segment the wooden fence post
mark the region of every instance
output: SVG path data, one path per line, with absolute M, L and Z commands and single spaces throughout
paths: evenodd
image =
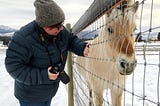
M 74 106 L 74 99 L 73 94 L 74 96 L 73 91 L 73 77 L 72 64 L 72 53 L 70 52 L 68 52 L 67 64 L 68 74 L 70 78 L 70 81 L 68 85 L 68 106 Z M 71 31 L 71 24 L 66 24 L 66 29 L 67 27 L 68 31 Z

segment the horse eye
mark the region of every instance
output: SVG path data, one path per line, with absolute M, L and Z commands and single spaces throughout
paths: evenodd
M 108 32 L 110 33 L 114 33 L 113 32 L 111 28 L 108 28 Z

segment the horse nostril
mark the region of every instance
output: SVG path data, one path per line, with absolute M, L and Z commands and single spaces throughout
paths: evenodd
M 136 67 L 137 63 L 137 60 L 136 60 L 132 63 L 131 64 L 132 67 Z
M 123 59 L 119 61 L 120 66 L 124 69 L 128 69 L 126 70 L 131 69 L 135 67 L 136 67 L 137 61 L 138 60 L 133 61 L 135 62 L 129 63 L 125 60 Z
M 137 62 L 137 60 L 131 61 L 133 62 L 129 61 L 125 60 L 126 59 L 122 59 L 119 61 L 120 73 L 122 75 L 130 75 L 134 70 L 136 66 Z
M 125 69 L 126 67 L 126 62 L 125 61 L 121 61 L 120 63 L 121 67 Z

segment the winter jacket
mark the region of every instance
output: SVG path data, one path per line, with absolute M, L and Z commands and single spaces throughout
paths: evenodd
M 42 38 L 40 37 L 42 30 L 35 21 L 34 21 L 30 23 L 21 28 L 19 31 L 15 32 L 10 43 L 6 53 L 5 64 L 6 68 L 8 72 L 15 80 L 15 95 L 18 99 L 26 101 L 36 101 L 38 102 L 45 101 L 51 98 L 56 94 L 59 84 L 60 79 L 58 78 L 55 80 L 49 80 L 48 75 L 48 67 L 58 63 L 60 61 L 59 58 L 61 53 L 63 57 L 63 67 L 64 67 L 66 60 L 68 51 L 71 51 L 78 55 L 83 56 L 83 51 L 85 46 L 85 42 L 80 41 L 77 36 L 75 36 L 64 28 L 57 36 L 57 44 L 59 48 L 59 50 L 56 45 L 53 41 L 53 36 L 49 35 L 46 35 L 45 40 L 45 45 L 43 41 L 42 43 Z M 51 63 L 50 59 L 51 61 L 52 59 L 53 63 Z

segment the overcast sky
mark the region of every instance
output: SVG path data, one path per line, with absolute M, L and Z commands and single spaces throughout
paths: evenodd
M 35 9 L 33 5 L 34 0 L 0 0 L 0 25 L 4 25 L 9 26 L 15 28 L 19 28 L 22 26 L 35 19 L 34 11 Z M 66 23 L 71 23 L 72 27 L 74 25 L 83 14 L 89 7 L 92 3 L 95 0 L 55 0 L 57 3 L 63 10 L 66 16 L 65 24 Z M 152 0 L 146 0 L 144 4 L 143 11 L 143 19 L 142 24 L 146 26 L 148 26 L 150 25 L 151 5 Z M 153 6 L 154 10 L 153 8 L 152 19 L 153 17 L 152 22 L 153 26 L 160 26 L 160 0 L 153 0 L 154 5 Z M 139 10 L 139 16 L 141 11 L 142 5 L 140 5 Z M 143 0 L 137 0 L 141 2 Z
M 20 28 L 22 26 L 35 19 L 35 15 L 34 13 L 35 7 L 34 9 L 33 2 L 36 0 L 0 0 L 0 25 L 4 25 L 9 26 L 15 28 Z M 65 24 L 66 23 L 71 23 L 72 25 L 73 26 L 77 21 L 89 7 L 90 5 L 94 0 L 55 0 L 58 5 L 62 8 L 66 16 Z

